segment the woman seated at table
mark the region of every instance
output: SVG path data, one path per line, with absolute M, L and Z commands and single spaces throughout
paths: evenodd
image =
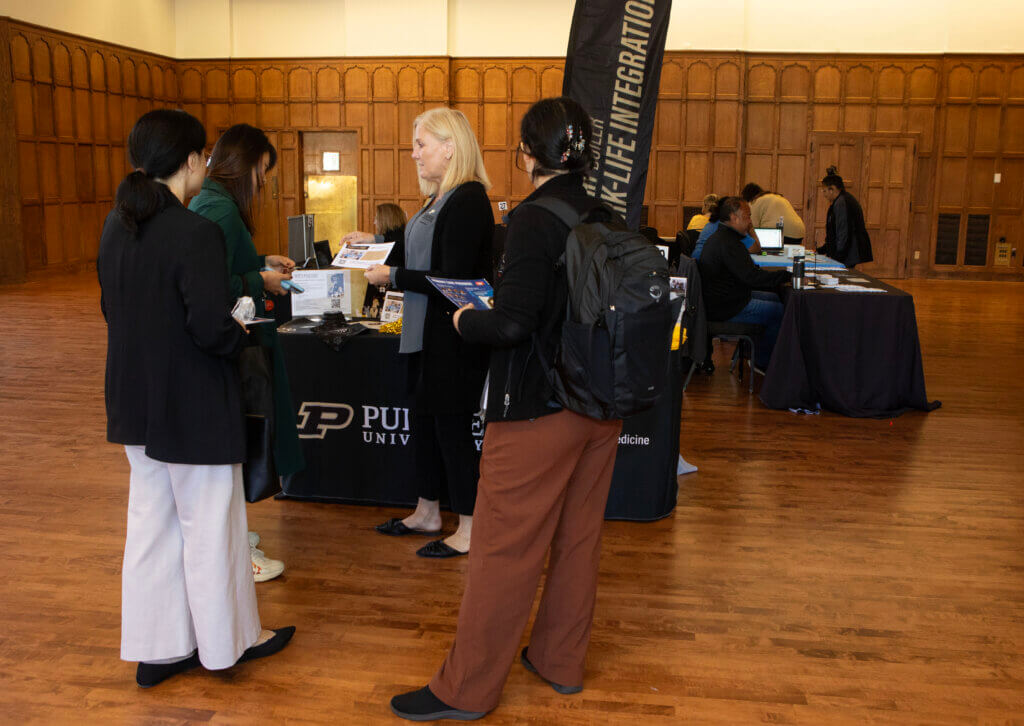
M 721 201 L 729 197 L 723 195 L 710 205 L 708 222 L 703 228 L 694 249 L 692 257 L 695 261 L 700 259 L 708 239 L 718 231 L 721 222 L 717 213 L 717 208 Z M 760 254 L 761 248 L 752 222 L 745 230 L 741 241 L 750 254 Z
M 701 213 L 693 216 L 687 226 L 687 231 L 693 231 L 702 232 L 710 220 L 710 214 L 713 207 L 717 202 L 719 197 L 715 194 L 709 194 L 704 197 Z
M 404 267 L 404 235 L 407 219 L 404 211 L 395 203 L 384 203 L 377 206 L 373 224 L 376 233 L 354 231 L 344 236 L 341 241 L 342 247 L 349 244 L 393 242 L 394 246 L 389 253 L 384 264 L 396 267 Z M 379 286 L 368 283 L 363 304 L 363 312 L 370 317 L 376 317 L 382 309 L 386 285 Z M 371 315 L 371 310 L 376 310 Z
M 790 273 L 784 269 L 771 271 L 761 269 L 753 261 L 743 242 L 744 235 L 750 227 L 750 206 L 741 197 L 727 197 L 720 200 L 712 217 L 712 223 L 719 222 L 717 230 L 707 241 L 698 263 L 707 320 L 711 322 L 732 322 L 765 325 L 765 332 L 757 343 L 754 365 L 763 371 L 767 369 L 779 330 L 784 307 L 776 294 L 764 291 L 777 288 L 790 280 Z

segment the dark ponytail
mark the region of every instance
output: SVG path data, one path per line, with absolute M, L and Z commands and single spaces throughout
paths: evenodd
M 526 113 L 521 121 L 520 136 L 525 149 L 536 161 L 532 177 L 548 176 L 560 173 L 586 173 L 594 167 L 594 156 L 591 146 L 592 124 L 590 117 L 579 103 L 568 97 L 545 98 L 534 104 Z
M 206 134 L 201 122 L 183 110 L 160 109 L 145 113 L 134 125 L 129 135 L 127 146 L 129 161 L 135 170 L 128 174 L 117 189 L 115 207 L 119 220 L 133 235 L 138 233 L 139 225 L 162 210 L 169 201 L 167 187 L 156 180 L 171 177 L 185 164 L 192 153 L 202 153 L 206 143 Z
M 831 166 L 827 168 L 826 176 L 821 181 L 823 186 L 833 186 L 841 191 L 845 191 L 844 179 L 839 175 L 838 175 L 836 166 Z

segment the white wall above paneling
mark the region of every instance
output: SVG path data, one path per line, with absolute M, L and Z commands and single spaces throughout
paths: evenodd
M 51 28 L 180 58 L 450 55 L 454 57 L 561 56 L 565 53 L 575 0 L 0 0 L 0 14 Z M 854 3 L 819 0 L 724 0 L 711 5 L 675 0 L 667 40 L 669 50 L 743 50 L 759 52 L 911 53 L 1024 52 L 1024 4 L 1009 0 L 858 0 Z

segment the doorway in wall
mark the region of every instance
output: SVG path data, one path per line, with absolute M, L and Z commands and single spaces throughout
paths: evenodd
M 357 229 L 358 221 L 358 134 L 354 131 L 304 132 L 300 134 L 302 151 L 304 208 L 305 213 L 315 215 L 315 240 L 329 240 L 333 254 L 339 250 L 341 237 Z

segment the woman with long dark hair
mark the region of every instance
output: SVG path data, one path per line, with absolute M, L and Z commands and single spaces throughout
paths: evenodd
M 826 221 L 826 244 L 817 250 L 842 263 L 848 268 L 852 268 L 861 263 L 871 262 L 873 258 L 871 243 L 865 224 L 863 211 L 857 199 L 846 190 L 843 178 L 838 174 L 835 166 L 830 166 L 821 182 L 823 194 L 830 203 Z
M 403 519 L 393 518 L 375 527 L 387 536 L 440 534 L 440 490 L 446 485 L 452 510 L 460 516 L 457 530 L 446 538 L 434 540 L 416 551 L 421 557 L 444 558 L 464 555 L 469 552 L 480 460 L 472 432 L 473 414 L 478 411 L 487 365 L 487 347 L 462 340 L 450 325 L 454 307 L 430 282 L 426 276 L 467 279 L 488 277 L 491 272 L 491 243 L 494 232 L 493 213 L 486 192 L 490 185 L 476 138 L 466 117 L 459 111 L 443 107 L 428 110 L 414 120 L 412 156 L 417 165 L 421 190 L 428 201 L 405 227 L 403 266 L 379 265 L 366 270 L 368 284 L 387 284 L 405 293 L 400 351 L 407 360 L 409 391 L 413 397 L 411 426 L 418 479 L 418 505 L 412 514 Z
M 602 525 L 622 422 L 595 420 L 558 406 L 541 358 L 553 362 L 566 312 L 568 285 L 561 260 L 570 228 L 552 213 L 530 203 L 540 199 L 560 199 L 591 220 L 609 213 L 583 191 L 584 174 L 592 167 L 591 121 L 581 106 L 569 98 L 547 98 L 533 105 L 522 118 L 519 154 L 534 190 L 509 216 L 505 251 L 491 311 L 459 309 L 452 322 L 465 341 L 492 346 L 487 405 L 487 419 L 471 553 L 455 639 L 446 660 L 427 687 L 392 698 L 394 713 L 409 720 L 476 719 L 496 707 L 529 614 L 547 558 L 548 574 L 528 647 L 521 652 L 521 664 L 561 694 L 580 692 L 595 603 Z
M 277 151 L 262 130 L 246 124 L 238 124 L 228 129 L 215 144 L 201 192 L 189 204 L 191 210 L 216 223 L 222 229 L 226 242 L 229 288 L 233 299 L 244 295 L 254 298 L 257 317 L 267 315 L 266 294 L 282 295 L 286 292 L 280 283 L 290 278 L 295 265 L 290 258 L 279 255 L 258 255 L 253 240 L 258 200 L 265 183 L 265 175 L 276 165 Z M 275 469 L 280 476 L 286 476 L 304 468 L 304 460 L 297 434 L 295 410 L 291 398 L 288 378 L 275 327 L 261 324 L 252 331 L 259 343 L 270 350 L 273 369 L 274 409 L 273 454 Z M 250 542 L 253 576 L 257 583 L 272 579 L 284 572 L 284 562 L 267 558 L 259 548 L 259 535 L 250 533 Z
M 198 192 L 205 176 L 205 130 L 199 121 L 184 111 L 158 110 L 144 114 L 132 128 L 127 145 L 133 170 L 118 187 L 115 207 L 104 223 L 97 262 L 102 311 L 109 327 L 105 394 L 108 441 L 124 445 L 131 468 L 126 539 L 122 577 L 122 660 L 138 661 L 136 683 L 145 688 L 198 665 L 215 670 L 276 652 L 287 643 L 295 629 L 262 630 L 249 566 L 241 469 L 245 446 L 239 375 L 235 361 L 245 338 L 244 328 L 233 320 L 225 278 L 225 250 L 220 229 L 184 207 L 185 200 Z

